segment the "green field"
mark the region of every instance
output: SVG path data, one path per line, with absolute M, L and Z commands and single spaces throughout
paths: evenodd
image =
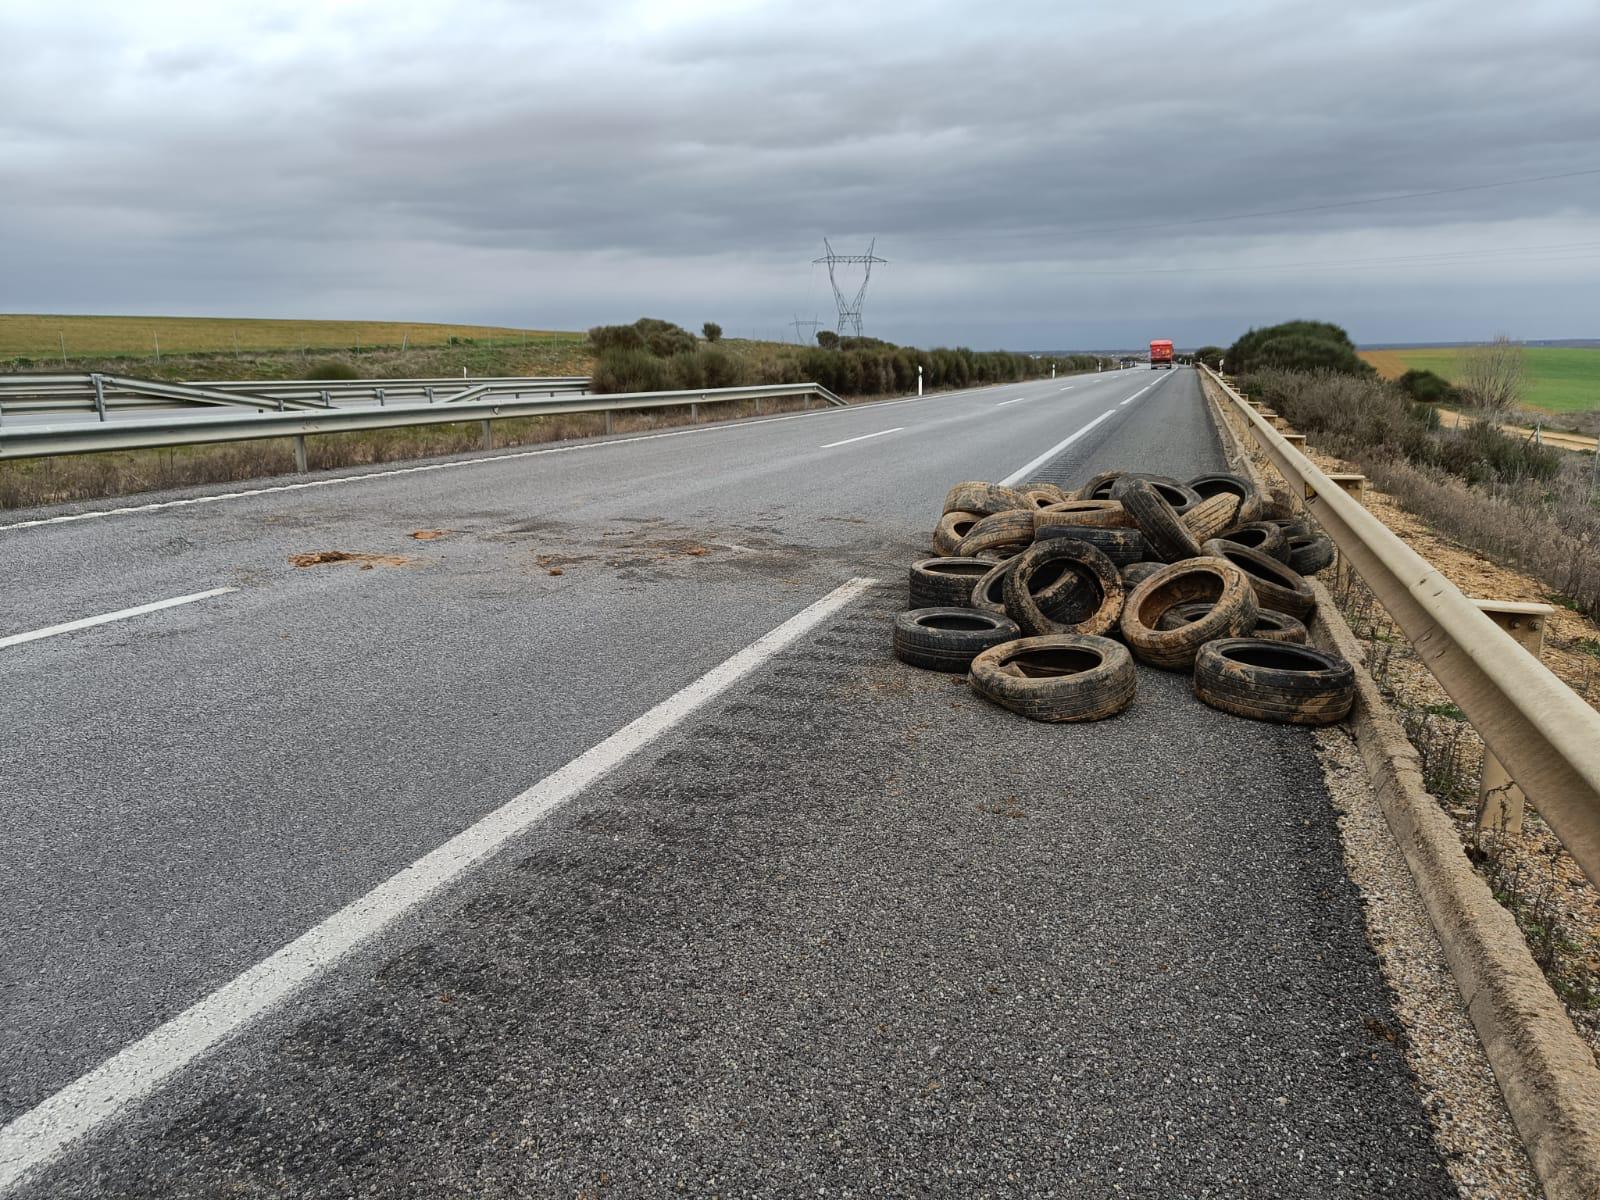
M 67 360 L 155 356 L 158 348 L 161 355 L 341 350 L 443 346 L 469 339 L 475 343 L 508 346 L 548 339 L 572 339 L 574 334 L 488 326 L 397 322 L 291 320 L 226 318 L 0 314 L 0 362 L 26 358 L 41 366 L 60 364 L 64 353 Z
M 1528 392 L 1523 402 L 1527 406 L 1554 412 L 1583 412 L 1600 410 L 1600 348 L 1529 347 L 1525 350 L 1529 381 Z M 1360 351 L 1361 357 L 1372 364 L 1384 378 L 1396 378 L 1410 368 L 1430 370 L 1453 382 L 1461 380 L 1463 347 L 1411 348 Z

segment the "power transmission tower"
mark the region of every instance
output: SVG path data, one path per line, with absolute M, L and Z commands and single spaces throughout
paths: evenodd
M 822 322 L 814 317 L 809 321 L 800 319 L 797 315 L 790 324 L 794 327 L 797 340 L 800 345 L 815 344 L 815 332 Z M 809 331 L 810 338 L 802 337 L 801 331 L 803 327 Z
M 863 255 L 836 255 L 825 236 L 824 243 L 827 252 L 824 257 L 813 260 L 813 264 L 825 263 L 828 268 L 830 283 L 835 296 L 838 313 L 837 333 L 842 337 L 848 331 L 856 337 L 862 336 L 862 308 L 865 294 L 870 278 L 872 264 L 883 264 L 888 261 L 874 255 L 875 237 L 869 245 L 867 253 Z M 841 265 L 857 265 L 864 266 L 863 279 L 852 300 L 847 301 L 837 279 L 836 268 Z

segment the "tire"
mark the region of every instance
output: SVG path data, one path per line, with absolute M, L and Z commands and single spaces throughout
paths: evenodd
M 1120 528 L 1131 527 L 1131 522 L 1120 502 L 1109 500 L 1070 500 L 1042 509 L 1035 513 L 1035 531 L 1046 525 L 1070 525 L 1106 528 Z
M 1309 635 L 1305 626 L 1299 621 L 1282 613 L 1269 610 L 1259 610 L 1254 628 L 1248 632 L 1248 636 L 1260 639 L 1302 644 L 1308 644 Z M 1159 630 L 1176 629 L 1208 613 L 1212 606 L 1203 601 L 1179 605 L 1169 610 L 1160 618 L 1157 626 Z
M 1133 480 L 1141 480 L 1150 485 L 1180 516 L 1199 503 L 1201 498 L 1191 489 L 1172 477 L 1136 472 L 1130 472 L 1120 477 L 1112 487 L 1111 499 L 1122 499 L 1120 492 L 1130 486 Z
M 991 569 L 992 564 L 975 558 L 935 557 L 912 563 L 909 572 L 909 609 L 939 607 L 969 607 L 974 585 Z
M 1218 638 L 1239 636 L 1255 627 L 1259 610 L 1249 579 L 1241 569 L 1221 557 L 1203 557 L 1165 566 L 1138 584 L 1126 598 L 1120 623 L 1124 640 L 1139 660 L 1164 669 L 1189 669 L 1202 645 Z M 1203 602 L 1211 606 L 1206 614 L 1173 630 L 1159 629 L 1159 622 L 1169 609 L 1192 602 Z
M 1085 526 L 1051 524 L 1038 528 L 1035 537 L 1037 541 L 1068 538 L 1086 542 L 1102 552 L 1119 568 L 1137 562 L 1146 561 L 1156 556 L 1147 539 L 1135 528 L 1104 528 Z
M 1140 582 L 1165 566 L 1158 562 L 1140 561 L 1121 567 L 1120 571 L 1126 592 L 1130 592 Z
M 978 514 L 959 510 L 945 513 L 935 530 L 933 537 L 933 548 L 936 554 L 943 556 L 953 556 L 960 541 L 982 517 Z
M 1303 576 L 1313 575 L 1331 566 L 1335 558 L 1335 544 L 1326 535 L 1293 536 L 1286 541 L 1290 566 Z
M 1072 634 L 1098 637 L 1115 628 L 1125 595 L 1120 575 L 1109 558 L 1090 544 L 1071 538 L 1054 538 L 1035 544 L 1018 556 L 1004 576 L 1003 591 L 1006 613 L 1029 636 Z
M 1113 470 L 1099 473 L 1093 476 L 1075 492 L 1073 498 L 1086 500 L 1095 499 L 1110 499 L 1114 483 L 1127 472 L 1119 470 Z
M 1124 478 L 1117 482 L 1118 498 L 1159 559 L 1169 563 L 1200 556 L 1202 547 L 1183 525 L 1178 514 L 1147 480 Z
M 1009 618 L 968 608 L 930 607 L 906 611 L 895 617 L 892 647 L 897 658 L 919 668 L 958 673 L 965 672 L 974 658 L 983 651 L 1016 639 L 1021 632 Z
M 974 586 L 967 603 L 969 607 L 1001 616 L 1006 616 L 1004 597 L 1004 577 L 1016 560 L 1012 558 L 1001 562 L 990 564 L 990 569 Z
M 1102 636 L 1056 635 L 1024 638 L 985 651 L 972 661 L 968 686 L 986 699 L 1035 721 L 1068 722 L 1101 720 L 1123 711 L 1134 698 L 1137 688 L 1136 670 L 1127 648 Z
M 1197 541 L 1203 542 L 1217 536 L 1230 526 L 1236 524 L 1241 502 L 1238 497 L 1229 493 L 1220 493 L 1203 499 L 1179 517 L 1185 527 Z
M 1034 540 L 1034 517 L 1032 509 L 1012 509 L 990 515 L 980 520 L 956 546 L 956 556 L 972 557 L 986 551 L 994 551 L 1007 546 L 1025 547 Z
M 1022 484 L 1019 490 L 1025 495 L 1037 492 L 1046 494 L 1049 498 L 1049 503 L 1061 503 L 1072 498 L 1070 494 L 1057 485 L 1046 481 L 1032 481 Z
M 1196 658 L 1193 687 L 1196 697 L 1213 708 L 1250 719 L 1290 724 L 1327 725 L 1343 719 L 1354 705 L 1355 679 L 1352 667 L 1345 660 L 1312 647 L 1254 638 L 1227 638 L 1207 643 Z
M 1009 487 L 981 482 L 964 482 L 954 485 L 947 494 L 944 505 L 944 512 L 960 511 L 977 513 L 981 516 L 1027 507 L 1021 493 Z
M 1276 520 L 1293 519 L 1299 515 L 1293 495 L 1282 487 L 1270 487 L 1267 495 L 1263 497 L 1262 515 L 1261 519 Z
M 1248 524 L 1238 525 L 1217 536 L 1221 540 L 1264 553 L 1280 562 L 1288 563 L 1288 542 L 1281 528 L 1273 522 L 1255 522 Z
M 1305 623 L 1315 609 L 1316 603 L 1314 594 L 1305 579 L 1291 568 L 1267 555 L 1221 539 L 1215 539 L 1205 544 L 1207 554 L 1227 559 L 1247 575 L 1260 607 L 1284 613 Z
M 1308 516 L 1300 516 L 1286 519 L 1273 519 L 1268 522 L 1279 527 L 1286 539 L 1297 536 L 1312 536 L 1317 532 Z
M 1185 484 L 1204 500 L 1220 494 L 1229 494 L 1240 498 L 1240 508 L 1235 520 L 1240 524 L 1259 520 L 1264 500 L 1260 491 L 1250 480 L 1240 475 L 1228 473 L 1214 473 L 1197 476 Z

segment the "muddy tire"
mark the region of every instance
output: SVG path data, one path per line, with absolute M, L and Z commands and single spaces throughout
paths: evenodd
M 1135 525 L 1149 543 L 1156 556 L 1169 563 L 1200 556 L 1202 546 L 1184 526 L 1178 514 L 1148 480 L 1125 477 L 1118 480 L 1115 498 L 1121 501 Z
M 1164 564 L 1157 562 L 1141 561 L 1128 564 L 1120 568 L 1120 574 L 1123 580 L 1125 591 L 1130 592 L 1138 583 L 1163 568 Z
M 1035 541 L 1043 541 L 1068 538 L 1086 542 L 1102 552 L 1119 568 L 1137 562 L 1146 561 L 1156 557 L 1153 549 L 1138 529 L 1117 527 L 1113 528 L 1067 525 L 1046 525 L 1037 529 Z
M 1119 470 L 1112 470 L 1098 473 L 1085 482 L 1074 494 L 1073 498 L 1085 500 L 1100 499 L 1110 499 L 1112 489 L 1116 481 L 1127 472 Z
M 978 514 L 962 511 L 955 511 L 944 514 L 934 532 L 932 542 L 934 552 L 941 556 L 953 556 L 960 541 L 982 518 Z
M 1139 660 L 1164 669 L 1189 669 L 1202 645 L 1218 638 L 1241 636 L 1255 627 L 1259 610 L 1249 579 L 1240 569 L 1221 557 L 1202 557 L 1166 566 L 1136 585 L 1126 599 L 1120 623 L 1123 638 Z M 1171 630 L 1158 628 L 1163 617 L 1172 608 L 1199 601 L 1209 605 L 1208 613 Z
M 986 699 L 1030 719 L 1049 722 L 1072 722 L 1102 720 L 1124 710 L 1137 694 L 1136 670 L 1127 648 L 1107 638 L 1077 635 L 1055 635 L 1019 639 L 983 652 L 972 662 L 968 686 Z
M 965 607 L 969 605 L 975 584 L 991 569 L 992 563 L 972 558 L 950 557 L 935 557 L 912 563 L 909 572 L 909 609 L 939 607 Z
M 1300 515 L 1294 496 L 1287 489 L 1280 486 L 1271 486 L 1263 499 L 1262 514 L 1261 519 L 1274 520 L 1292 519 Z
M 1068 500 L 1045 508 L 1035 513 L 1035 530 L 1047 525 L 1075 525 L 1106 528 L 1131 528 L 1131 521 L 1120 502 L 1109 500 Z
M 1216 536 L 1223 540 L 1266 554 L 1280 562 L 1288 563 L 1289 548 L 1287 539 L 1278 525 L 1272 522 L 1255 522 L 1235 526 Z
M 956 546 L 956 556 L 973 557 L 985 552 L 1002 552 L 1006 558 L 1030 544 L 1034 538 L 1034 517 L 1032 509 L 1012 509 L 990 515 L 980 520 Z M 1016 547 L 1008 552 L 1002 550 L 1006 547 Z
M 1066 501 L 1069 497 L 1057 486 L 1048 483 L 1039 482 L 1024 484 L 1018 489 L 1029 507 L 1038 510 Z
M 1210 707 L 1251 719 L 1289 724 L 1324 725 L 1339 721 L 1349 713 L 1355 699 L 1355 677 L 1350 664 L 1337 656 L 1312 647 L 1254 638 L 1217 639 L 1202 647 L 1195 662 L 1194 694 Z
M 1130 472 L 1120 477 L 1112 487 L 1111 498 L 1120 500 L 1122 491 L 1128 488 L 1135 479 L 1145 482 L 1181 516 L 1201 501 L 1199 495 L 1178 480 L 1167 476 L 1136 472 Z
M 1116 567 L 1106 555 L 1086 542 L 1068 538 L 1052 538 L 1034 545 L 1019 555 L 1004 576 L 1003 589 L 1006 613 L 1029 636 L 1072 634 L 1098 637 L 1115 628 L 1122 606 L 1125 591 Z
M 1285 519 L 1273 519 L 1268 522 L 1279 527 L 1286 539 L 1298 536 L 1311 536 L 1319 531 L 1314 527 L 1310 517 L 1304 515 Z
M 966 671 L 974 658 L 983 651 L 1016 639 L 1020 634 L 1018 627 L 1006 617 L 967 608 L 947 607 L 930 607 L 902 612 L 894 619 L 893 648 L 896 657 L 910 665 L 925 669 L 960 673 Z
M 1206 554 L 1226 559 L 1247 574 L 1259 607 L 1285 613 L 1303 622 L 1309 618 L 1316 606 L 1315 596 L 1306 580 L 1290 567 L 1265 554 L 1218 538 L 1206 543 Z
M 949 490 L 945 499 L 944 512 L 962 511 L 976 513 L 981 516 L 1027 507 L 1021 493 L 1014 489 L 1000 485 L 978 482 L 965 482 L 957 484 Z
M 1305 644 L 1309 641 L 1308 631 L 1301 622 L 1285 614 L 1269 610 L 1259 610 L 1254 628 L 1248 632 L 1248 636 L 1260 639 Z M 1158 622 L 1158 630 L 1174 629 L 1198 619 L 1208 613 L 1212 605 L 1202 602 L 1196 602 L 1177 606 L 1165 612 Z
M 1189 480 L 1186 485 L 1204 500 L 1222 494 L 1235 495 L 1240 501 L 1240 507 L 1234 521 L 1241 524 L 1259 520 L 1263 505 L 1263 498 L 1258 488 L 1248 478 L 1230 473 L 1214 473 L 1197 476 Z
M 970 607 L 1002 616 L 1006 616 L 1004 596 L 1004 577 L 1016 560 L 1012 558 L 1001 562 L 990 564 L 990 570 L 974 585 L 971 595 L 966 603 Z
M 1302 576 L 1310 576 L 1328 568 L 1335 561 L 1335 546 L 1332 540 L 1324 535 L 1294 536 L 1287 540 L 1286 547 L 1289 557 L 1289 565 Z
M 1238 497 L 1228 493 L 1221 493 L 1204 499 L 1179 516 L 1186 528 L 1197 541 L 1203 542 L 1219 535 L 1224 530 L 1237 523 L 1237 516 L 1241 503 Z

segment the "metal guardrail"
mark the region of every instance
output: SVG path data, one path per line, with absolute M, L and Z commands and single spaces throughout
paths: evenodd
M 1500 628 L 1444 576 L 1298 451 L 1218 374 L 1206 367 L 1275 469 L 1304 496 L 1305 505 L 1413 645 L 1418 655 L 1590 880 L 1600 885 L 1600 714 Z
M 493 396 L 494 382 L 484 382 L 465 390 L 472 395 L 449 402 L 271 412 L 225 409 L 161 419 L 63 424 L 0 425 L 0 460 L 106 451 L 116 451 L 282 437 L 296 437 L 299 469 L 305 470 L 303 438 L 309 435 L 471 421 L 483 422 L 486 441 L 492 421 L 532 416 L 689 406 L 693 411 L 699 404 L 754 400 L 759 411 L 761 401 L 797 396 L 842 408 L 846 401 L 816 383 L 768 385 L 717 389 L 588 395 L 574 398 L 504 399 Z
M 305 381 L 233 381 L 178 383 L 99 373 L 0 375 L 0 423 L 8 416 L 94 411 L 104 421 L 109 411 L 237 406 L 269 411 L 330 408 L 360 402 L 384 406 L 392 402 L 450 403 L 487 394 L 512 396 L 569 394 L 587 391 L 590 381 L 584 376 L 542 377 L 430 378 Z

